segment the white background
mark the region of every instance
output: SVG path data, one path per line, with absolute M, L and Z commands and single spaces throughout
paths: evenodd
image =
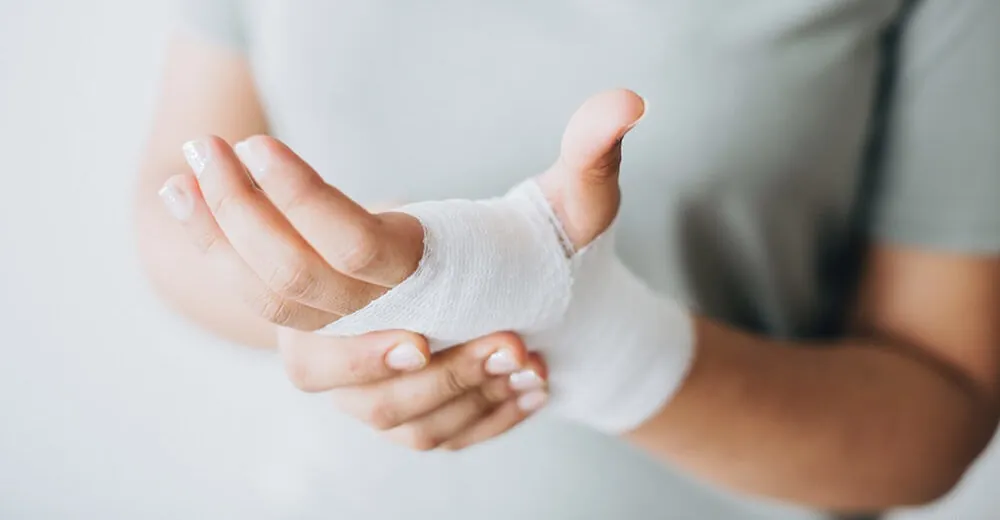
M 123 0 L 0 0 L 0 356 L 0 519 L 97 518 L 268 518 L 313 515 L 296 509 L 305 466 L 319 463 L 314 456 L 329 439 L 314 438 L 308 405 L 284 382 L 271 354 L 220 344 L 172 317 L 148 293 L 132 250 L 130 208 L 132 183 L 153 97 L 167 11 L 161 3 Z M 1000 496 L 995 491 L 1000 474 L 1000 456 L 986 457 L 953 497 L 932 510 L 898 515 L 898 519 L 1000 519 Z

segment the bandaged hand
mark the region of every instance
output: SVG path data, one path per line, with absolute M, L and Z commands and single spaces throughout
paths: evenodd
M 323 329 L 323 333 L 350 336 L 383 329 L 413 330 L 427 337 L 435 351 L 501 329 L 521 333 L 529 347 L 542 353 L 550 367 L 551 409 L 610 433 L 633 429 L 658 410 L 678 388 L 689 366 L 693 344 L 689 314 L 675 302 L 655 295 L 626 269 L 614 252 L 613 227 L 620 200 L 618 181 L 622 139 L 644 113 L 644 102 L 630 91 L 613 91 L 593 97 L 576 113 L 566 129 L 559 160 L 544 173 L 515 187 L 505 197 L 479 201 L 454 200 L 420 203 L 399 210 L 419 218 L 424 229 L 424 253 L 415 273 L 371 304 Z
M 625 269 L 614 254 L 612 226 L 619 207 L 618 172 L 621 140 L 645 111 L 642 99 L 629 91 L 613 91 L 593 97 L 573 116 L 564 136 L 561 156 L 549 170 L 512 190 L 506 197 L 489 201 L 445 201 L 409 206 L 400 211 L 372 214 L 328 184 L 291 150 L 270 137 L 254 136 L 232 148 L 216 137 L 189 143 L 184 150 L 198 182 L 185 175 L 170 179 L 165 188 L 193 194 L 194 208 L 182 221 L 209 260 L 263 317 L 283 326 L 346 336 L 387 329 L 405 329 L 426 336 L 436 350 L 504 329 L 523 335 L 528 347 L 543 354 L 550 369 L 551 407 L 564 415 L 611 433 L 631 429 L 653 414 L 677 389 L 690 362 L 692 343 L 688 313 L 671 301 L 655 295 Z

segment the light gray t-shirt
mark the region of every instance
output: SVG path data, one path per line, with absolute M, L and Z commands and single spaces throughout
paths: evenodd
M 1000 2 L 992 0 L 668 0 L 513 0 L 504 2 L 345 0 L 187 0 L 186 20 L 217 42 L 240 49 L 251 63 L 274 134 L 298 151 L 330 182 L 364 203 L 492 196 L 552 163 L 568 116 L 590 95 L 610 87 L 630 87 L 648 99 L 648 115 L 625 143 L 622 180 L 624 196 L 618 247 L 627 264 L 657 289 L 686 301 L 701 312 L 748 329 L 780 337 L 815 338 L 837 335 L 855 277 L 860 244 L 873 240 L 973 253 L 1000 252 Z M 330 484 L 309 494 L 310 508 L 334 518 L 726 518 L 811 518 L 810 514 L 737 498 L 694 482 L 615 441 L 547 417 L 539 417 L 504 438 L 461 454 L 404 454 L 372 436 L 358 435 L 324 474 Z

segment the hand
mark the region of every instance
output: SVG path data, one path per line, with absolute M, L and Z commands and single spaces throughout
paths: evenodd
M 222 139 L 211 137 L 185 145 L 185 154 L 198 178 L 180 174 L 168 180 L 162 193 L 173 214 L 181 220 L 218 275 L 230 280 L 234 287 L 261 316 L 277 324 L 303 330 L 316 330 L 362 307 L 413 273 L 422 255 L 422 228 L 417 220 L 401 212 L 370 213 L 324 181 L 306 162 L 273 138 L 257 135 L 236 146 L 236 153 Z M 539 177 L 539 183 L 576 248 L 586 245 L 609 226 L 617 214 L 620 198 L 618 180 L 622 138 L 646 110 L 643 100 L 631 91 L 613 90 L 590 98 L 573 117 L 564 133 L 559 160 Z M 245 169 L 249 169 L 260 188 L 256 189 Z
M 279 347 L 289 377 L 298 388 L 311 392 L 330 391 L 339 409 L 384 432 L 392 440 L 417 450 L 428 450 L 440 447 L 455 450 L 488 440 L 511 429 L 544 404 L 547 398 L 545 366 L 537 356 L 530 355 L 518 337 L 510 333 L 493 334 L 430 356 L 424 337 L 404 331 L 388 331 L 347 338 L 329 337 L 282 327 L 279 332 Z
M 276 324 L 303 330 L 316 330 L 364 306 L 413 273 L 422 254 L 423 231 L 418 220 L 401 213 L 372 214 L 326 183 L 309 166 L 280 142 L 260 135 L 238 144 L 235 150 L 219 138 L 211 137 L 185 144 L 185 155 L 196 176 L 178 175 L 168 180 L 161 193 L 170 210 L 183 224 L 216 276 L 225 279 L 260 316 Z M 252 180 L 243 164 L 255 173 Z

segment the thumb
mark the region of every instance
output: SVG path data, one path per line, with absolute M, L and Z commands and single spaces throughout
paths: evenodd
M 564 132 L 559 160 L 538 178 L 538 182 L 576 249 L 584 247 L 609 227 L 618 212 L 620 197 L 618 178 L 621 159 L 621 143 L 624 136 L 642 117 L 646 111 L 645 101 L 633 91 L 620 89 L 603 92 L 588 99 L 572 117 Z

